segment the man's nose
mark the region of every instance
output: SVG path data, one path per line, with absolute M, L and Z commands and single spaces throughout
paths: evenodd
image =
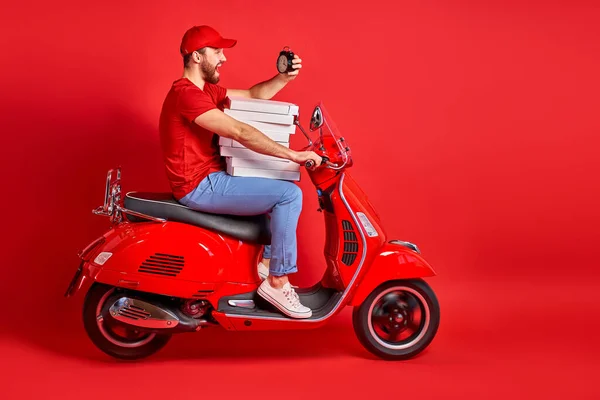
M 223 55 L 225 54 L 221 54 L 221 62 L 225 62 L 227 60 L 225 56 Z

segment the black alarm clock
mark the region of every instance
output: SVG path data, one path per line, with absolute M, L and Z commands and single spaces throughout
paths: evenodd
M 292 61 L 294 58 L 294 53 L 286 46 L 280 53 L 277 59 L 277 69 L 280 73 L 284 73 L 294 71 Z

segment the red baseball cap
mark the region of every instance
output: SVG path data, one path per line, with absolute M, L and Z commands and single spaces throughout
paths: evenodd
M 236 45 L 237 40 L 223 38 L 216 30 L 209 26 L 205 25 L 195 26 L 187 30 L 182 39 L 180 51 L 183 56 L 191 53 L 204 47 L 223 48 L 230 48 Z

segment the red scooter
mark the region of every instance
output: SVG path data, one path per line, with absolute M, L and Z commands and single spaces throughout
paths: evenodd
M 438 300 L 430 287 L 422 278 L 434 276 L 435 272 L 423 258 L 417 246 L 409 242 L 389 239 L 375 210 L 347 170 L 353 165 L 350 148 L 321 103 L 315 107 L 310 123 L 310 131 L 319 130 L 319 137 L 314 143 L 296 119 L 296 123 L 310 144 L 305 148 L 323 156 L 324 162 L 319 166 L 307 164 L 309 177 L 315 186 L 325 223 L 326 239 L 324 250 L 325 272 L 320 282 L 311 287 L 296 289 L 302 303 L 313 310 L 312 318 L 292 320 L 255 294 L 261 282 L 257 269 L 264 245 L 270 243 L 269 221 L 267 215 L 247 216 L 219 215 L 195 211 L 180 204 L 168 193 L 129 192 L 122 198 L 120 168 L 108 171 L 104 204 L 92 212 L 110 217 L 112 228 L 80 252 L 80 265 L 66 292 L 65 297 L 73 296 L 88 280 L 92 282 L 83 304 L 83 323 L 89 337 L 98 348 L 111 356 L 122 359 L 136 359 L 148 356 L 160 350 L 174 333 L 195 332 L 210 327 L 220 326 L 228 330 L 310 329 L 322 326 L 348 305 L 353 307 L 353 328 L 359 340 L 366 349 L 383 359 L 396 360 L 411 358 L 426 348 L 437 333 L 440 316 Z

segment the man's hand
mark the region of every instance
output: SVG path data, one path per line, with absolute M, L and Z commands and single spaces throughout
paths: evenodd
M 297 77 L 302 66 L 302 61 L 296 53 L 292 62 L 293 71 L 285 73 L 278 73 L 270 79 L 259 83 L 253 86 L 249 90 L 239 89 L 227 89 L 227 97 L 236 96 L 249 98 L 270 100 L 274 96 L 289 82 Z
M 295 162 L 302 165 L 307 161 L 311 160 L 314 162 L 314 166 L 309 169 L 313 170 L 317 167 L 321 165 L 322 161 L 322 157 L 311 151 L 302 151 L 300 152 L 294 152 L 292 156 L 291 161 Z
M 286 72 L 288 73 L 281 74 L 284 78 L 286 82 L 288 82 L 296 78 L 298 75 L 302 66 L 300 57 L 296 54 L 295 53 L 293 61 L 292 62 L 292 68 L 294 68 L 294 71 Z

